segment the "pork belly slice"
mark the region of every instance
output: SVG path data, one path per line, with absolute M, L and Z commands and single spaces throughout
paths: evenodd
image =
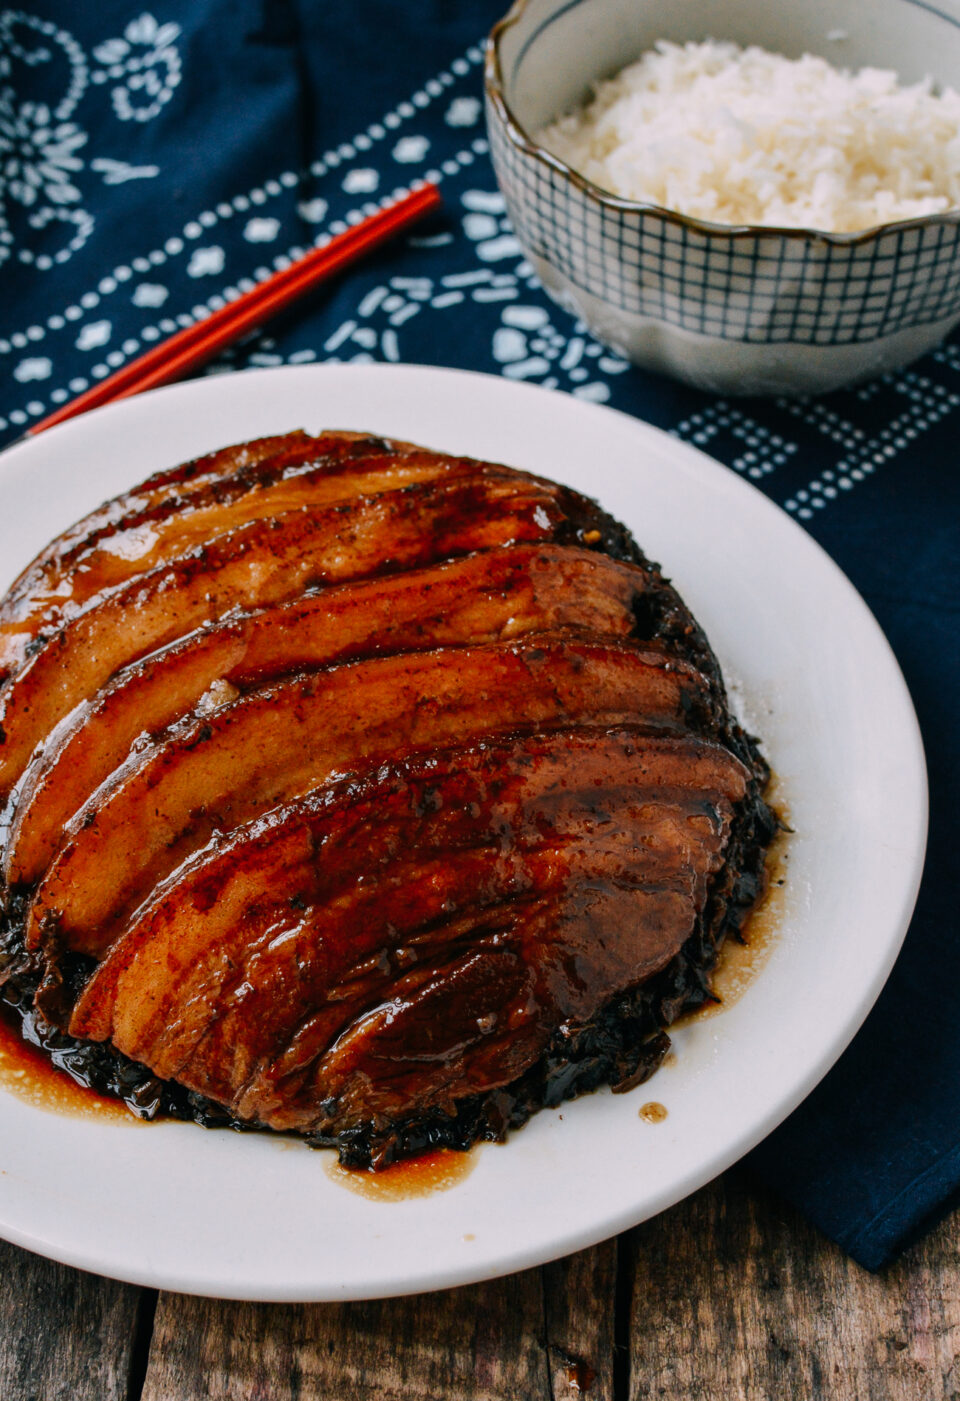
M 627 985 L 643 981 L 637 972 L 646 965 L 651 976 L 681 949 L 689 905 L 681 891 L 631 884 L 629 859 L 620 882 L 591 871 L 590 853 L 571 846 L 572 868 L 558 895 L 513 910 L 508 924 L 488 943 L 423 973 L 404 976 L 385 989 L 380 1004 L 356 1019 L 328 1049 L 312 1045 L 312 1024 L 302 1028 L 287 1053 L 261 1069 L 237 1100 L 240 1117 L 272 1127 L 336 1135 L 372 1122 L 404 1122 L 438 1109 L 452 1111 L 460 1099 L 509 1085 L 538 1060 L 558 1026 L 581 1027 Z
M 361 443 L 313 439 L 304 434 L 229 471 L 148 495 L 140 502 L 137 492 L 122 500 L 125 508 L 119 517 L 105 522 L 91 516 L 92 529 L 74 528 L 30 564 L 0 603 L 0 636 L 7 638 L 19 631 L 51 626 L 80 607 L 84 599 L 175 554 L 178 534 L 187 540 L 180 552 L 203 538 L 202 530 L 190 530 L 195 519 L 199 528 L 213 506 L 226 507 L 265 486 L 274 486 L 290 474 L 323 466 L 343 470 L 344 460 L 376 449 L 382 454 L 386 446 L 373 438 Z
M 140 527 L 153 523 L 161 533 L 170 526 L 169 516 L 176 513 L 191 513 L 199 508 L 230 503 L 248 491 L 273 484 L 289 475 L 323 465 L 334 472 L 346 470 L 371 457 L 399 456 L 396 445 L 381 438 L 364 434 L 324 433 L 315 438 L 298 431 L 284 439 L 266 440 L 277 444 L 272 451 L 255 454 L 222 471 L 205 474 L 168 490 L 160 499 L 139 501 L 137 493 L 131 493 L 129 509 L 104 529 L 94 531 L 65 542 L 56 552 L 56 568 L 62 572 L 87 562 L 100 544 L 109 538 L 108 549 L 116 556 L 130 552 L 121 537 Z M 39 579 L 34 586 L 40 592 Z
M 737 802 L 744 794 L 748 771 L 720 744 L 687 736 L 656 736 L 637 724 L 606 731 L 587 726 L 544 733 L 523 733 L 392 761 L 358 778 L 333 782 L 259 817 L 204 849 L 159 888 L 151 902 L 152 917 L 139 919 L 138 930 L 164 928 L 173 943 L 152 946 L 167 972 L 178 966 L 194 995 L 204 979 L 202 959 L 232 928 L 243 941 L 242 931 L 299 924 L 307 906 L 348 893 L 352 915 L 341 902 L 334 939 L 348 960 L 364 940 L 363 925 L 388 888 L 395 892 L 388 922 L 413 927 L 444 915 L 451 901 L 468 905 L 478 877 L 496 861 L 500 882 L 489 889 L 484 904 L 504 894 L 503 874 L 514 852 L 535 850 L 544 840 L 580 838 L 622 849 L 624 842 L 635 846 L 638 861 L 650 853 L 660 875 L 674 875 L 700 839 L 697 823 L 666 809 L 708 791 Z M 103 1040 L 109 1033 L 89 991 L 71 1029 Z M 115 944 L 103 967 L 124 969 L 140 945 L 130 933 Z M 140 1012 L 167 1016 L 154 990 Z M 195 911 L 188 929 L 181 921 L 186 908 Z
M 13 582 L 0 604 L 0 622 L 6 621 L 11 605 L 37 586 L 47 570 L 69 553 L 101 538 L 135 515 L 166 507 L 177 509 L 191 494 L 224 477 L 252 466 L 309 440 L 305 433 L 297 431 L 224 448 L 156 474 L 129 491 L 107 501 L 50 541 Z M 8 673 L 4 669 L 0 674 L 0 682 Z
M 222 709 L 175 727 L 159 745 L 132 758 L 70 823 L 63 848 L 43 877 L 29 911 L 27 944 L 37 948 L 42 929 L 72 950 L 99 958 L 156 884 L 217 831 L 227 831 L 356 767 L 416 748 L 449 745 L 527 725 L 555 726 L 577 722 L 615 724 L 637 720 L 674 729 L 711 713 L 710 689 L 702 674 L 685 664 L 607 641 L 568 640 L 543 634 L 536 639 L 399 655 L 340 666 L 250 693 Z
M 163 521 L 167 516 L 192 505 L 197 498 L 219 490 L 227 494 L 253 481 L 258 474 L 275 472 L 279 461 L 293 462 L 324 458 L 333 461 L 370 454 L 405 451 L 414 447 L 366 434 L 344 431 L 325 431 L 314 438 L 300 429 L 288 434 L 272 436 L 222 449 L 157 473 L 130 491 L 111 499 L 54 538 L 17 577 L 0 603 L 0 623 L 15 617 L 14 607 L 29 593 L 53 591 L 54 581 L 80 558 L 106 537 L 153 520 Z
M 378 1003 L 388 983 L 415 963 L 427 966 L 434 953 L 445 959 L 459 939 L 452 917 L 467 920 L 471 932 L 478 917 L 507 902 L 531 901 L 552 890 L 558 873 L 579 857 L 567 848 L 578 844 L 589 857 L 591 874 L 618 878 L 628 866 L 662 878 L 654 853 L 622 841 L 622 831 L 584 846 L 576 834 L 569 838 L 534 836 L 534 845 L 496 844 L 496 834 L 483 844 L 381 857 L 372 871 L 355 873 L 352 886 L 331 880 L 318 908 L 299 914 L 306 898 L 298 891 L 285 906 L 264 895 L 214 941 L 199 919 L 162 923 L 161 936 L 141 919 L 117 942 L 85 986 L 69 1021 L 70 1033 L 96 1040 L 108 1039 L 165 1078 L 181 1082 L 186 1065 L 207 1065 L 203 1092 L 225 1103 L 274 1046 L 277 1020 L 291 1028 L 320 1015 L 329 1041 L 357 1014 Z M 232 1062 L 233 1090 L 224 1078 L 214 1087 L 223 1060 Z M 623 793 L 610 795 L 615 812 L 626 805 Z M 667 812 L 660 830 L 671 826 Z M 390 938 L 401 942 L 388 952 Z
M 475 480 L 484 477 L 521 479 L 522 475 L 492 464 L 474 463 L 426 452 L 399 453 L 367 444 L 347 444 L 348 450 L 321 452 L 309 439 L 306 443 L 259 464 L 255 473 L 241 473 L 196 492 L 185 502 L 170 502 L 102 535 L 99 539 L 44 564 L 33 584 L 15 597 L 9 594 L 0 607 L 0 663 L 11 673 L 22 660 L 28 644 L 39 632 L 50 631 L 82 610 L 85 605 L 126 582 L 246 524 L 301 509 L 314 511 L 336 503 L 447 477 Z
M 197 857 L 170 882 L 112 950 L 86 986 L 69 1024 L 72 1034 L 113 1041 L 123 1052 L 246 1117 L 280 1128 L 339 1130 L 378 1115 L 401 1116 L 511 1081 L 534 1061 L 561 1021 L 585 1021 L 618 991 L 635 986 L 665 965 L 685 942 L 704 909 L 709 877 L 719 867 L 735 808 L 747 791 L 749 774 L 722 746 L 687 737 L 664 739 L 630 728 L 608 733 L 585 730 L 518 737 L 389 765 L 359 782 L 335 785 L 254 823 Z
M 9 681 L 0 696 L 0 799 L 7 797 L 35 748 L 74 707 L 90 698 L 121 668 L 233 609 L 248 609 L 281 602 L 323 585 L 425 566 L 450 557 L 518 542 L 574 541 L 583 533 L 602 533 L 606 519 L 590 502 L 565 489 L 512 478 L 478 477 L 426 483 L 313 511 L 290 511 L 270 521 L 254 521 L 109 593 L 62 626 Z
M 635 609 L 658 581 L 639 567 L 568 546 L 520 546 L 476 554 L 426 569 L 327 589 L 318 595 L 199 630 L 123 670 L 89 705 L 79 707 L 38 753 L 19 786 L 14 817 L 3 859 L 7 884 L 33 884 L 55 855 L 69 820 L 127 756 L 138 736 L 157 734 L 203 701 L 207 710 L 236 697 L 235 693 L 298 671 L 372 655 L 523 636 L 568 625 L 623 639 L 635 629 Z

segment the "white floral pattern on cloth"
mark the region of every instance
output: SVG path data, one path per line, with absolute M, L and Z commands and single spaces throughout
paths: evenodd
M 898 455 L 960 408 L 960 350 L 950 344 L 916 368 L 831 400 L 761 405 L 713 400 L 676 387 L 655 388 L 546 299 L 514 236 L 485 160 L 477 77 L 483 51 L 475 45 L 355 135 L 318 155 L 305 170 L 278 169 L 274 177 L 192 210 L 180 227 L 153 233 L 154 243 L 124 249 L 120 261 L 84 289 L 48 282 L 57 300 L 29 323 L 0 337 L 0 356 L 12 356 L 0 432 L 12 435 L 161 340 L 204 317 L 300 255 L 314 241 L 338 234 L 422 177 L 442 184 L 448 227 L 417 232 L 390 250 L 390 271 L 368 277 L 361 268 L 285 325 L 275 341 L 264 336 L 233 350 L 208 369 L 209 374 L 249 365 L 380 359 L 456 364 L 567 391 L 639 414 L 706 450 L 755 482 L 802 522 L 823 518 L 826 508 L 896 468 Z M 104 155 L 89 161 L 85 144 L 59 151 L 59 181 L 93 195 L 90 172 L 115 185 L 157 173 Z M 144 55 L 174 48 L 170 29 L 124 31 L 131 59 L 135 40 Z M 55 206 L 66 217 L 81 217 L 84 202 L 67 201 Z M 75 118 L 51 107 L 51 118 L 75 126 Z M 104 66 L 99 85 L 119 82 Z M 51 53 L 35 61 L 42 77 Z M 68 98 L 76 104 L 79 79 Z M 80 159 L 79 173 L 65 162 Z M 22 99 L 40 101 L 33 89 Z
M 84 178 L 94 173 L 107 185 L 157 176 L 158 166 L 133 166 L 105 155 L 87 161 L 88 131 L 73 117 L 91 88 L 109 86 L 113 111 L 119 120 L 145 122 L 155 117 L 172 96 L 181 78 L 181 61 L 175 42 L 180 32 L 178 24 L 159 24 L 151 14 L 144 13 L 127 25 L 122 36 L 99 43 L 90 55 L 66 29 L 24 11 L 0 10 L 0 266 L 13 256 L 43 272 L 67 261 L 87 241 L 95 225 L 94 217 L 84 206 Z M 23 235 L 39 232 L 54 224 L 62 225 L 63 237 L 53 251 L 34 252 Z
M 538 300 L 525 300 L 525 296 L 542 290 L 509 225 L 502 196 L 496 190 L 468 189 L 461 194 L 461 227 L 480 266 L 474 264 L 439 276 L 395 276 L 365 294 L 352 316 L 342 323 L 323 341 L 323 359 L 329 362 L 416 359 L 404 351 L 400 329 L 423 313 L 445 312 L 469 304 L 503 303 L 489 346 L 493 366 L 507 378 L 527 380 L 548 388 L 563 388 L 595 402 L 606 402 L 610 396 L 608 378 L 628 370 L 628 362 L 596 341 L 579 320 L 571 324 L 563 312 L 558 319 Z M 248 357 L 251 364 L 263 365 L 281 362 L 262 346 Z
M 172 23 L 160 25 L 150 13 L 144 13 L 126 26 L 122 37 L 108 40 L 96 47 L 92 54 L 104 67 L 92 73 L 91 81 L 95 84 L 116 80 L 111 95 L 115 112 L 121 120 L 144 122 L 155 117 L 172 96 L 181 76 L 181 59 L 174 43 L 180 33 L 179 25 Z
M 179 229 L 123 260 L 81 293 L 74 287 L 70 297 L 21 328 L 0 336 L 0 357 L 17 354 L 38 341 L 59 342 L 46 404 L 38 399 L 6 408 L 0 419 L 0 434 L 20 427 L 89 387 L 89 377 L 64 373 L 74 341 L 69 336 L 74 322 L 113 298 L 128 296 L 131 305 L 140 308 L 157 307 L 174 295 L 173 284 L 183 276 L 197 277 L 187 271 L 193 253 L 190 243 L 215 226 L 228 226 L 233 218 L 270 205 L 281 213 L 281 226 L 296 217 L 308 226 L 309 240 L 339 233 L 378 206 L 341 185 L 359 172 L 348 164 L 363 153 L 363 178 L 369 181 L 370 161 L 379 143 L 390 165 L 397 129 L 422 117 L 431 104 L 453 99 L 445 110 L 450 112 L 459 100 L 452 95 L 457 85 L 472 86 L 483 59 L 483 46 L 474 43 L 418 88 L 348 140 L 322 153 L 301 173 L 288 169 L 195 212 Z M 206 300 L 145 325 L 132 325 L 111 363 L 91 367 L 87 374 L 99 379 L 121 361 L 206 314 L 268 275 L 271 267 L 246 267 L 238 250 L 266 240 L 244 238 L 225 254 L 234 274 L 227 286 L 207 293 Z M 441 160 L 437 169 L 417 171 L 417 161 L 400 178 L 421 176 L 439 182 L 487 153 L 486 141 L 476 136 L 467 146 Z M 105 186 L 150 173 L 149 168 L 127 166 L 123 162 L 97 158 L 90 169 L 104 166 Z M 480 122 L 480 103 L 466 98 L 457 122 L 443 126 L 453 141 L 462 142 L 461 128 Z M 124 284 L 166 265 L 167 283 L 148 282 L 149 291 L 131 296 Z M 306 251 L 300 243 L 268 252 L 272 270 L 280 270 Z M 405 194 L 405 186 L 390 191 L 386 170 L 379 171 L 378 204 Z M 452 242 L 451 232 L 409 242 L 433 248 Z M 417 141 L 421 164 L 431 150 L 438 156 L 438 141 Z M 327 179 L 324 195 L 304 193 L 303 183 Z M 334 215 L 344 196 L 356 205 Z
M 262 338 L 244 351 L 210 367 L 209 374 L 246 364 L 252 367 L 316 362 L 357 362 L 419 360 L 417 338 L 426 317 L 453 309 L 457 318 L 467 312 L 476 330 L 479 308 L 502 303 L 488 339 L 489 367 L 509 378 L 525 380 L 601 403 L 610 401 L 616 379 L 629 370 L 628 362 L 592 337 L 586 326 L 544 302 L 543 291 L 511 231 L 501 196 L 492 189 L 467 188 L 459 194 L 459 226 L 475 257 L 458 265 L 447 256 L 447 270 L 436 275 L 396 275 L 366 291 L 350 314 L 314 348 L 302 348 L 282 354 L 271 339 Z M 960 406 L 960 393 L 911 368 L 862 387 L 851 396 L 850 418 L 824 400 L 783 400 L 764 408 L 721 400 L 706 403 L 668 428 L 672 434 L 709 451 L 751 481 L 779 484 L 778 495 L 786 510 L 804 522 L 884 467 L 890 459 Z M 812 435 L 835 445 L 837 457 L 810 478 L 802 476 Z M 876 399 L 882 390 L 890 409 L 886 421 L 867 430 L 855 421 L 857 407 Z M 949 344 L 933 354 L 932 361 L 960 374 L 960 350 Z M 409 239 L 411 247 L 464 246 L 447 233 Z

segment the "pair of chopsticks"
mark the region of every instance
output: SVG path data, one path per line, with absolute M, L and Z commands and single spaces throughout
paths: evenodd
M 30 427 L 23 437 L 32 437 L 61 422 L 89 410 L 176 380 L 214 356 L 217 352 L 258 327 L 326 279 L 369 253 L 439 206 L 442 199 L 435 184 L 427 183 L 328 241 L 204 319 L 180 331 Z

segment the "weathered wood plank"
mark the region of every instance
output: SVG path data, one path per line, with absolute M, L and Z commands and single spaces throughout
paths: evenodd
M 321 1401 L 426 1401 L 549 1401 L 550 1391 L 545 1348 L 543 1296 L 540 1271 L 532 1270 L 484 1285 L 409 1298 L 340 1305 L 271 1306 L 212 1301 L 168 1294 L 160 1297 L 142 1401 Z
M 738 1176 L 730 1175 L 625 1238 L 633 1257 L 630 1401 L 647 1401 L 768 1401 L 778 1397 L 798 1401 L 945 1401 L 960 1396 L 960 1225 L 955 1215 L 880 1276 L 869 1275 L 806 1223 L 796 1212 L 744 1186 Z
M 593 1401 L 708 1401 L 765 1401 L 786 1396 L 794 1401 L 955 1401 L 960 1394 L 960 1217 L 953 1216 L 879 1278 L 862 1271 L 791 1212 L 729 1177 L 628 1236 L 547 1267 L 481 1286 L 409 1299 L 339 1306 L 257 1306 L 162 1295 L 141 1401 L 423 1401 L 570 1401 L 585 1394 Z M 0 1398 L 16 1401 L 138 1401 L 136 1335 L 139 1299 L 150 1293 L 70 1270 L 0 1243 Z M 631 1366 L 615 1386 L 615 1319 L 619 1250 L 627 1281 Z
M 614 1366 L 618 1247 L 616 1241 L 610 1241 L 546 1266 L 543 1272 L 547 1351 L 552 1401 L 574 1401 L 577 1397 L 589 1395 L 590 1401 L 615 1401 Z
M 5 1401 L 127 1401 L 135 1351 L 139 1289 L 65 1267 L 0 1242 L 0 1397 Z

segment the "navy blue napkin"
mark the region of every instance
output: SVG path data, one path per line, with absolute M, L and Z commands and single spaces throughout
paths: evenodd
M 851 392 L 802 403 L 721 400 L 638 372 L 602 346 L 542 294 L 510 230 L 488 160 L 481 105 L 482 40 L 505 0 L 354 0 L 350 6 L 271 0 L 148 0 L 150 11 L 114 0 L 81 7 L 64 0 L 27 0 L 29 9 L 0 17 L 0 444 L 169 333 L 220 306 L 229 288 L 242 288 L 424 174 L 442 182 L 444 212 L 212 366 L 211 373 L 249 366 L 325 361 L 405 360 L 491 371 L 615 405 L 695 443 L 758 486 L 820 540 L 865 596 L 894 646 L 918 708 L 931 770 L 932 822 L 927 871 L 908 941 L 884 994 L 852 1048 L 807 1102 L 751 1158 L 752 1167 L 864 1264 L 876 1268 L 954 1198 L 960 1185 L 960 1028 L 953 1001 L 960 974 L 951 795 L 960 790 L 955 704 L 960 674 L 957 579 L 960 478 L 954 445 L 960 420 L 960 343 L 950 343 L 905 372 Z

